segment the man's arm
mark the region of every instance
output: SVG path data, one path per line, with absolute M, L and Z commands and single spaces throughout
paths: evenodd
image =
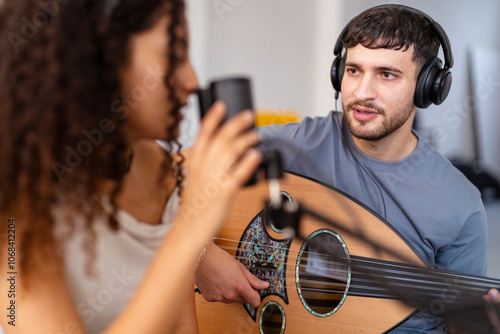
M 227 303 L 236 302 L 243 303 L 247 302 L 254 307 L 258 307 L 260 303 L 260 297 L 258 290 L 264 289 L 268 287 L 270 283 L 262 281 L 252 274 L 238 261 L 226 252 L 213 243 L 208 244 L 204 257 L 199 265 L 195 275 L 195 283 L 198 288 L 205 299 L 210 302 L 217 301 Z

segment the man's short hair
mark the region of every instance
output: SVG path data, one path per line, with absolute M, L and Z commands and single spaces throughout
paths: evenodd
M 414 51 L 412 60 L 417 64 L 417 75 L 422 67 L 428 60 L 437 56 L 439 51 L 440 41 L 427 19 L 419 14 L 403 8 L 389 7 L 375 7 L 367 10 L 352 19 L 349 23 L 347 32 L 345 36 L 342 40 L 343 45 L 347 49 L 360 44 L 365 47 L 373 49 L 383 48 L 406 51 L 413 45 Z

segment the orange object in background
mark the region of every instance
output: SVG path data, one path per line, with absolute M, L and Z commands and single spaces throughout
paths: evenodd
M 286 110 L 272 109 L 274 110 L 256 110 L 256 117 L 255 122 L 257 127 L 274 124 L 284 124 L 294 122 L 300 122 L 300 117 L 299 113 L 294 111 Z

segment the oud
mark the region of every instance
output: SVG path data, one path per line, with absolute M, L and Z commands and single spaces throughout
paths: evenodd
M 361 203 L 335 189 L 297 175 L 286 173 L 280 188 L 285 201 L 297 201 L 311 210 L 301 217 L 296 237 L 292 238 L 265 214 L 264 206 L 268 186 L 263 182 L 241 190 L 235 200 L 227 222 L 216 239 L 217 244 L 245 265 L 253 274 L 270 283 L 269 288 L 260 291 L 261 303 L 257 309 L 247 304 L 207 303 L 200 294 L 195 295 L 200 333 L 234 334 L 253 333 L 275 334 L 312 333 L 383 333 L 392 329 L 412 315 L 421 307 L 456 324 L 475 329 L 474 333 L 488 332 L 489 324 L 480 298 L 491 288 L 500 288 L 500 280 L 430 269 L 392 226 L 372 212 Z

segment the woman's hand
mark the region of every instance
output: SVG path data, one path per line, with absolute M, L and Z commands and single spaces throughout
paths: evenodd
M 226 111 L 225 105 L 221 102 L 216 102 L 205 116 L 201 125 L 198 137 L 195 144 L 192 148 L 186 166 L 185 186 L 182 191 L 182 199 L 180 211 L 180 215 L 185 223 L 202 227 L 208 239 L 215 235 L 224 221 L 233 197 L 236 191 L 247 182 L 258 166 L 261 160 L 261 154 L 254 147 L 258 141 L 258 136 L 256 130 L 249 130 L 253 124 L 253 114 L 249 111 L 242 112 L 220 126 Z

